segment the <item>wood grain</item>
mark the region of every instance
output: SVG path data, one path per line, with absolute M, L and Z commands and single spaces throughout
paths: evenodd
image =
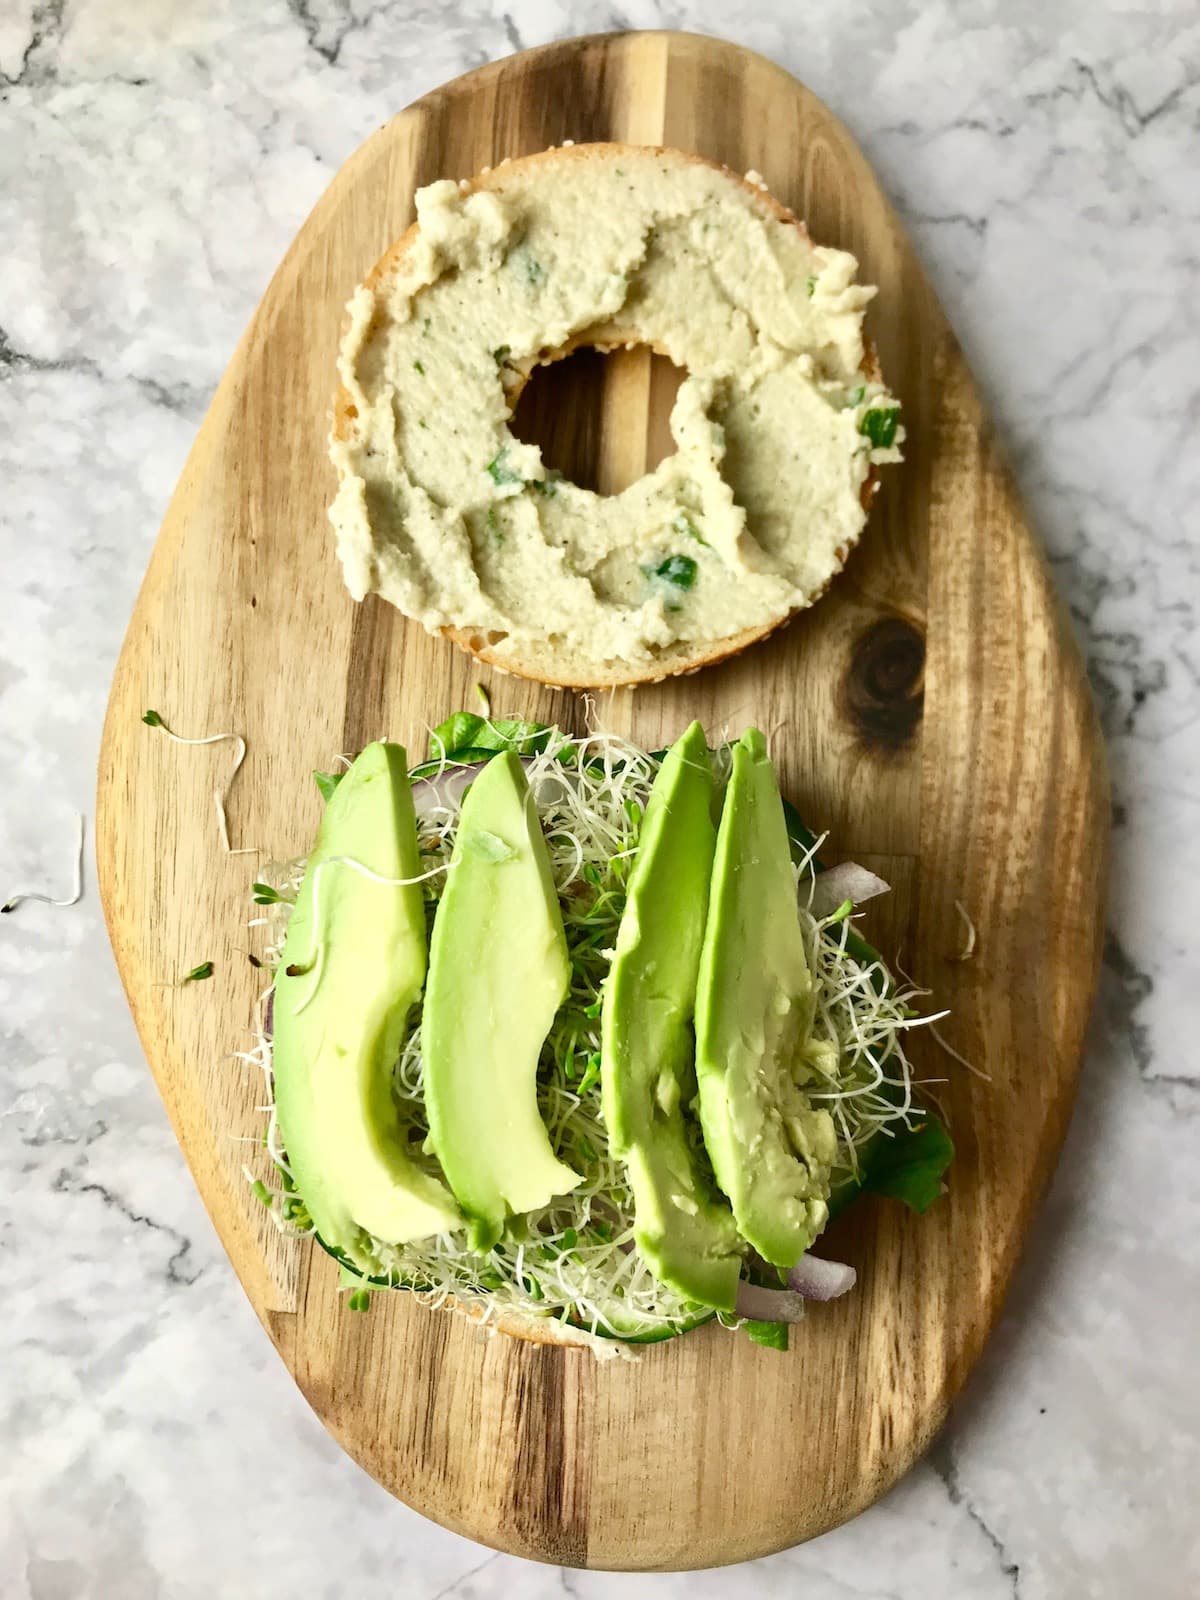
M 114 948 L 144 1046 L 195 1179 L 250 1299 L 311 1405 L 349 1452 L 409 1505 L 482 1542 L 538 1559 L 608 1568 L 690 1568 L 749 1558 L 821 1533 L 880 1495 L 926 1447 L 990 1330 L 1066 1124 L 1097 963 L 1107 802 L 1099 739 L 1077 655 L 957 344 L 893 213 L 847 131 L 801 86 L 766 60 L 706 38 L 661 33 L 577 39 L 504 60 L 431 94 L 381 129 L 347 164 L 296 239 L 238 349 L 192 451 L 154 552 L 114 681 L 99 775 L 98 832 L 102 893 Z M 949 1197 L 924 1218 L 865 1202 L 839 1223 L 828 1244 L 860 1269 L 858 1292 L 813 1314 L 784 1356 L 712 1327 L 622 1364 L 516 1343 L 389 1295 L 366 1317 L 345 1313 L 328 1259 L 277 1237 L 240 1175 L 262 1090 L 229 1055 L 244 1042 L 259 978 L 247 962 L 247 890 L 261 858 L 220 853 L 210 803 L 228 765 L 228 747 L 182 751 L 138 720 L 153 705 L 183 732 L 236 728 L 250 751 L 229 803 L 232 838 L 284 859 L 306 848 L 319 814 L 308 770 L 383 733 L 420 747 L 425 726 L 468 701 L 477 666 L 376 600 L 356 607 L 343 591 L 324 511 L 334 485 L 324 452 L 340 313 L 351 289 L 410 220 L 415 186 L 567 139 L 663 142 L 761 173 L 819 241 L 852 249 L 881 291 L 868 324 L 909 426 L 908 464 L 888 473 L 864 541 L 827 599 L 761 648 L 698 677 L 603 699 L 602 718 L 654 747 L 698 715 L 714 737 L 754 722 L 771 730 L 784 784 L 806 816 L 897 883 L 895 896 L 865 924 L 954 1010 L 946 1035 L 988 1074 L 986 1082 L 955 1067 L 926 1037 L 915 1053 L 949 1113 L 960 1152 Z M 562 415 L 552 445 L 580 475 L 616 482 L 659 446 L 671 382 L 638 353 L 580 384 L 577 416 Z M 498 713 L 582 722 L 576 698 L 484 672 Z M 957 965 L 959 900 L 980 930 L 975 961 Z M 207 985 L 160 986 L 209 957 L 217 974 Z

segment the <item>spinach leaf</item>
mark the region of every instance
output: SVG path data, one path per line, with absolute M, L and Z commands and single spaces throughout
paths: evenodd
M 786 1351 L 789 1345 L 789 1324 L 764 1321 L 748 1320 L 743 1325 L 751 1340 L 761 1346 L 777 1350 Z
M 312 775 L 323 798 L 327 803 L 344 776 L 345 772 L 326 773 L 315 770 Z
M 545 749 L 554 730 L 547 725 L 517 720 L 494 720 L 466 711 L 454 713 L 430 735 L 429 761 L 482 762 L 501 750 L 512 748 L 520 754 L 535 754 Z
M 878 1132 L 867 1144 L 861 1156 L 859 1180 L 848 1179 L 834 1188 L 828 1200 L 831 1220 L 845 1210 L 860 1194 L 869 1193 L 901 1201 L 922 1215 L 941 1194 L 944 1175 L 954 1159 L 955 1148 L 948 1132 L 936 1113 L 922 1109 L 918 1114 L 921 1119 L 910 1131 L 902 1129 L 890 1137 Z
M 793 860 L 798 862 L 812 850 L 817 842 L 817 837 L 805 826 L 798 813 L 787 799 L 783 798 L 782 802 L 787 830 L 792 849 Z M 817 872 L 824 870 L 820 859 L 813 855 L 811 859 L 811 868 Z
M 953 1142 L 939 1118 L 931 1113 L 923 1113 L 924 1120 L 910 1132 L 902 1132 L 891 1138 L 877 1136 L 868 1146 L 860 1184 L 861 1190 L 899 1200 L 918 1213 L 924 1213 L 941 1194 L 943 1176 L 955 1155 Z

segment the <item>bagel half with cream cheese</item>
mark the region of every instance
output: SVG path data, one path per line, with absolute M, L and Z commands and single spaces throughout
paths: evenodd
M 507 162 L 460 184 L 445 180 L 417 192 L 417 221 L 382 259 L 350 301 L 330 445 L 340 484 L 330 512 L 348 587 L 356 599 L 373 592 L 495 667 L 544 682 L 582 688 L 655 681 L 721 660 L 765 636 L 822 595 L 862 532 L 880 464 L 897 460 L 904 432 L 861 325 L 873 289 L 856 284 L 853 256 L 812 244 L 802 223 L 753 181 L 678 150 L 599 144 L 566 147 Z M 670 417 L 676 451 L 618 495 L 604 496 L 563 479 L 509 429 L 514 405 L 533 369 L 588 344 L 602 350 L 646 344 L 687 371 Z

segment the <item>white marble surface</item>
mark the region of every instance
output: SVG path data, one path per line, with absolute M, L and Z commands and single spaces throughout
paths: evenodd
M 792 1596 L 993 1600 L 1200 1594 L 1200 1063 L 1200 995 L 1192 937 L 1200 887 L 1200 656 L 1196 636 L 1200 391 L 1200 29 L 1186 0 L 1111 12 L 1089 0 L 812 0 L 631 0 L 626 4 L 466 0 L 0 0 L 0 523 L 5 603 L 0 635 L 0 889 L 64 876 L 73 807 L 89 808 L 106 682 L 161 513 L 213 387 L 280 254 L 343 158 L 391 112 L 436 83 L 512 48 L 575 32 L 656 24 L 719 31 L 776 57 L 827 98 L 858 135 L 911 226 L 996 411 L 1086 650 L 1110 745 L 1116 802 L 1110 943 L 1077 1111 L 1059 1172 L 999 1331 L 931 1458 L 858 1522 L 796 1551 L 733 1572 L 658 1579 L 563 1573 L 495 1556 L 425 1523 L 376 1488 L 324 1435 L 258 1329 L 189 1182 L 127 1017 L 92 888 L 72 912 L 31 906 L 0 924 L 0 1438 L 0 1593 L 15 1600 L 143 1600 L 159 1596 L 551 1597 Z

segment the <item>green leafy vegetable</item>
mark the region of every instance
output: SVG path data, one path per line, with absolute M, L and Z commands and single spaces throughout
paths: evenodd
M 326 773 L 315 770 L 312 775 L 324 800 L 328 802 L 340 782 L 345 775 L 345 772 Z
M 254 882 L 252 886 L 252 896 L 254 903 L 262 905 L 272 904 L 284 901 L 287 897 L 281 893 L 273 886 L 264 882 Z
M 924 1213 L 942 1193 L 944 1175 L 955 1156 L 954 1144 L 939 1117 L 927 1112 L 922 1123 L 909 1132 L 901 1131 L 891 1137 L 877 1136 L 867 1150 L 860 1190 L 902 1201 L 917 1213 Z
M 807 279 L 806 288 L 807 295 L 810 299 L 814 296 L 817 280 L 815 275 L 809 275 Z
M 601 1057 L 599 1052 L 593 1052 L 588 1057 L 584 1073 L 578 1084 L 578 1093 L 583 1094 L 595 1083 L 599 1081 L 601 1066 Z
M 423 376 L 425 375 L 425 369 L 420 360 L 414 360 L 413 365 L 416 371 Z
M 547 725 L 517 720 L 491 720 L 477 713 L 457 712 L 440 725 L 430 735 L 429 756 L 431 761 L 482 761 L 501 750 L 512 748 L 519 754 L 535 754 L 545 749 L 554 730 Z
M 868 439 L 873 447 L 883 449 L 889 448 L 894 443 L 900 416 L 900 406 L 894 402 L 884 406 L 873 406 L 865 412 L 859 422 L 858 432 Z
M 886 984 L 882 958 L 877 950 L 851 928 L 845 932 L 845 947 L 848 953 L 861 964 L 869 967 L 874 966 L 879 984 Z
M 549 469 L 542 479 L 533 479 L 529 480 L 532 487 L 545 498 L 553 497 L 557 492 L 557 485 L 563 480 L 563 475 L 558 469 Z
M 148 709 L 143 714 L 141 720 L 147 725 L 153 727 L 160 727 L 164 726 L 163 720 L 158 712 L 152 709 Z
M 214 968 L 214 963 L 210 959 L 198 965 L 186 974 L 180 982 L 184 983 L 207 980 L 213 976 Z
M 793 859 L 798 862 L 807 856 L 813 869 L 818 872 L 824 869 L 819 859 L 813 853 L 817 844 L 817 838 L 806 826 L 789 800 L 783 796 L 782 803 L 788 834 L 792 847 Z
M 494 361 L 498 367 L 505 365 L 510 354 L 510 346 L 506 345 L 502 345 L 492 351 L 492 356 Z
M 648 577 L 657 578 L 681 590 L 690 590 L 694 584 L 698 569 L 697 563 L 693 558 L 679 554 L 672 554 L 657 565 L 642 569 Z
M 508 449 L 507 445 L 502 447 L 495 457 L 487 464 L 486 471 L 496 485 L 522 484 L 526 481 L 522 475 L 507 464 Z
M 789 1324 L 764 1321 L 748 1320 L 743 1325 L 746 1332 L 753 1342 L 763 1347 L 783 1351 L 787 1351 L 789 1344 Z
M 685 537 L 689 537 L 705 548 L 711 548 L 685 513 L 680 511 L 672 522 L 672 528 Z
M 489 761 L 498 752 L 493 748 L 479 748 L 467 746 L 456 752 L 451 759 L 455 765 L 478 765 Z M 424 760 L 410 771 L 410 778 L 417 779 L 436 774 L 444 764 L 440 756 Z

